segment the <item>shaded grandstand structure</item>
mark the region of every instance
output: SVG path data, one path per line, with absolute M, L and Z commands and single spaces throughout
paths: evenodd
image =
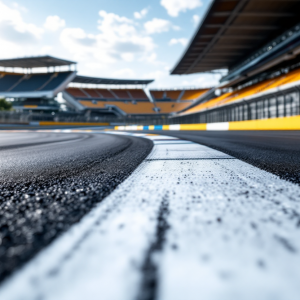
M 171 72 L 173 74 L 190 74 L 221 69 L 234 69 L 240 62 L 244 62 L 254 54 L 256 50 L 261 50 L 266 43 L 274 39 L 299 23 L 299 13 L 300 5 L 299 1 L 289 0 L 263 1 L 257 0 L 216 0 L 211 2 L 210 6 L 200 25 L 190 43 L 182 56 Z M 267 47 L 266 51 L 272 50 Z M 276 44 L 271 47 L 273 49 Z
M 227 69 L 229 73 L 220 80 L 220 84 L 201 96 L 195 103 L 170 118 L 169 123 L 204 123 L 251 120 L 292 116 L 300 114 L 300 29 L 299 16 L 300 2 L 289 0 L 268 1 L 248 0 L 215 0 L 211 4 L 204 18 L 183 55 L 173 69 L 170 74 L 189 74 Z
M 59 106 L 55 99 L 58 93 L 63 91 L 70 82 L 75 78 L 76 74 L 75 67 L 76 63 L 71 61 L 61 59 L 49 56 L 42 56 L 38 57 L 31 57 L 11 59 L 0 60 L 0 67 L 5 70 L 0 72 L 0 98 L 2 97 L 11 100 L 15 109 L 20 110 L 59 111 Z M 61 67 L 67 67 L 69 71 L 63 71 L 57 70 Z M 14 70 L 16 67 L 19 72 L 6 71 L 7 68 Z

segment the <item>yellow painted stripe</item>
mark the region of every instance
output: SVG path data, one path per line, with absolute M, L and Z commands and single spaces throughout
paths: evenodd
M 71 126 L 106 126 L 110 124 L 108 123 L 97 123 L 79 122 L 64 122 L 46 121 L 43 121 L 39 122 L 39 125 L 44 126 L 49 126 L 62 125 Z
M 258 120 L 240 121 L 224 123 L 230 124 L 228 130 L 300 130 L 300 116 L 292 116 L 294 117 L 289 117 L 269 119 Z M 206 122 L 201 124 L 180 124 L 180 130 L 207 130 L 207 126 Z M 168 130 L 172 129 L 170 125 L 163 125 L 161 130 Z M 115 126 L 115 130 L 124 130 L 124 126 Z M 155 126 L 150 124 L 149 130 L 154 130 Z M 137 126 L 137 130 L 143 130 L 143 126 Z M 208 124 L 212 125 L 215 123 L 210 123 Z M 44 121 L 39 123 L 45 123 Z M 87 122 L 82 124 L 88 124 Z M 217 123 L 220 125 L 221 123 Z M 54 123 L 57 124 L 59 123 Z
M 39 106 L 37 105 L 24 105 L 24 108 L 36 108 Z
M 300 130 L 300 116 L 292 116 L 294 117 L 276 118 L 272 119 L 254 120 L 247 121 L 229 122 L 229 130 Z
M 206 130 L 206 124 L 202 123 L 204 124 L 181 124 L 180 126 L 180 130 Z

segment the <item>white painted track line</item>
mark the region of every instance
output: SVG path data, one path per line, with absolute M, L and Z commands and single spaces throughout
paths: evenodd
M 148 136 L 156 142 L 153 151 L 134 173 L 79 223 L 63 235 L 2 286 L 0 290 L 0 299 L 11 300 L 30 300 L 34 299 L 53 300 L 101 299 L 105 300 L 136 299 L 139 294 L 144 275 L 141 270 L 150 246 L 156 240 L 157 218 L 163 201 L 168 208 L 164 218 L 168 225 L 165 231 L 165 241 L 161 250 L 153 253 L 151 259 L 157 268 L 158 284 L 157 298 L 164 300 L 200 299 L 279 300 L 298 300 L 300 292 L 300 224 L 299 220 L 300 204 L 300 187 L 213 149 L 192 143 L 161 136 Z

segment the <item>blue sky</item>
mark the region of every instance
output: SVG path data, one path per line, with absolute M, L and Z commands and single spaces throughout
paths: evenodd
M 211 0 L 154 0 L 150 1 L 142 0 L 102 0 L 82 1 L 60 0 L 43 1 L 33 0 L 20 0 L 15 2 L 7 0 L 0 0 L 0 58 L 20 57 L 47 54 L 77 61 L 79 74 L 103 77 L 128 78 L 153 78 L 157 80 L 152 87 L 173 87 L 191 86 L 199 87 L 215 84 L 218 78 L 214 75 L 202 74 L 183 76 L 170 76 L 169 72 L 181 56 L 188 42 L 193 35 L 197 25 L 203 16 Z

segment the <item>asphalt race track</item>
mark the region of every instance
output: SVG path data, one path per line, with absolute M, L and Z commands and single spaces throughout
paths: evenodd
M 257 167 L 277 175 L 282 178 L 298 184 L 300 184 L 300 131 L 166 131 L 165 134 L 208 146 L 226 153 L 251 164 Z M 162 131 L 154 131 L 158 134 Z
M 93 299 L 116 300 L 179 300 L 186 299 L 229 300 L 233 299 L 248 300 L 298 300 L 300 292 L 300 205 L 299 164 L 300 134 L 296 132 L 161 132 L 141 133 L 104 132 L 83 129 L 52 132 L 1 133 L 0 164 L 1 169 L 0 250 L 1 272 L 0 299 L 11 300 L 70 300 Z
M 0 280 L 2 280 L 16 268 L 29 259 L 61 233 L 66 230 L 74 223 L 78 221 L 132 172 L 151 150 L 152 145 L 150 141 L 133 137 L 79 133 L 33 133 L 0 133 L 0 166 L 1 170 L 0 177 L 1 188 L 0 193 Z

